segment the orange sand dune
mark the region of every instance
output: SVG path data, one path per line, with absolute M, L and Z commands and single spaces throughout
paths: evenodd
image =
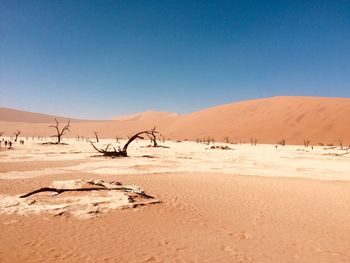
M 135 120 L 142 121 L 146 121 L 144 120 L 153 121 L 151 120 L 156 121 L 160 119 L 158 118 L 168 118 L 170 119 L 175 118 L 179 116 L 177 113 L 167 112 L 147 111 L 145 112 L 139 113 L 126 116 L 118 117 L 114 119 L 116 120 L 123 121 L 121 120 L 128 121 L 137 121 Z
M 248 142 L 251 137 L 256 137 L 259 142 L 264 143 L 276 143 L 283 138 L 289 143 L 296 144 L 302 144 L 304 139 L 308 139 L 315 143 L 321 142 L 326 143 L 336 143 L 340 138 L 350 144 L 350 99 L 346 98 L 290 97 L 275 97 L 271 98 L 252 100 L 229 104 L 208 109 L 185 116 L 168 128 L 167 132 L 170 136 L 195 138 L 193 137 L 212 136 L 221 141 L 225 136 L 229 136 L 233 141 L 237 142 L 240 140 Z
M 56 118 L 59 120 L 65 121 L 69 119 L 70 118 L 50 115 L 25 111 L 13 109 L 8 108 L 0 107 L 0 120 L 3 121 L 15 122 L 36 123 L 46 123 L 51 122 Z M 74 119 L 74 121 L 81 121 L 83 120 Z
M 343 140 L 344 144 L 350 144 L 350 98 L 293 97 L 274 97 L 270 98 L 244 101 L 210 108 L 200 111 L 185 115 L 179 115 L 172 113 L 147 112 L 113 120 L 103 121 L 91 121 L 81 122 L 77 120 L 72 120 L 72 127 L 70 137 L 78 135 L 93 137 L 93 130 L 98 130 L 101 137 L 129 136 L 134 132 L 156 126 L 166 138 L 177 139 L 187 139 L 192 140 L 209 136 L 214 137 L 216 141 L 222 141 L 225 137 L 229 137 L 231 142 L 249 142 L 250 138 L 256 137 L 259 143 L 276 143 L 283 139 L 289 144 L 302 144 L 305 139 L 311 140 L 311 144 L 323 143 L 328 144 L 339 144 L 339 140 Z M 15 114 L 13 118 L 9 117 L 15 111 L 1 108 L 0 115 L 0 130 L 11 131 L 17 129 L 22 130 L 24 136 L 46 136 L 53 133 L 48 126 L 53 117 L 45 115 L 32 115 L 28 113 Z M 47 123 L 39 123 L 38 119 L 42 120 Z M 25 117 L 18 118 L 18 114 Z

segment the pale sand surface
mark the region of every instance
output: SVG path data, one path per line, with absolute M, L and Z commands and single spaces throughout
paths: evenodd
M 70 145 L 39 145 L 35 142 L 27 141 L 24 146 L 16 145 L 14 150 L 1 150 L 0 155 L 0 194 L 16 196 L 50 184 L 54 181 L 80 179 L 86 180 L 97 179 L 139 186 L 163 203 L 121 210 L 112 210 L 97 217 L 86 219 L 78 219 L 72 216 L 54 216 L 48 213 L 20 215 L 0 213 L 0 262 L 224 262 L 350 262 L 350 154 L 336 156 L 327 154 L 344 154 L 344 150 L 316 147 L 312 150 L 301 146 L 288 146 L 275 149 L 273 145 L 228 145 L 234 150 L 205 150 L 209 146 L 190 142 L 164 142 L 169 148 L 141 148 L 149 142 L 134 142 L 129 149 L 130 158 L 110 159 L 95 157 L 96 153 L 88 143 L 71 140 L 64 140 Z M 103 140 L 98 144 L 102 147 L 112 140 Z M 142 155 L 150 155 L 155 158 L 147 158 Z

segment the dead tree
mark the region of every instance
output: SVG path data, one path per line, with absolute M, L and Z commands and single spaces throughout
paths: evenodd
M 127 151 L 127 149 L 131 142 L 132 142 L 136 139 L 144 139 L 144 137 L 140 135 L 152 136 L 152 134 L 157 133 L 155 129 L 151 129 L 153 130 L 143 131 L 142 131 L 132 136 L 123 147 L 122 149 L 118 148 L 118 150 L 114 148 L 114 150 L 112 151 L 108 151 L 109 148 L 111 144 L 108 144 L 106 148 L 104 149 L 98 149 L 94 144 L 92 141 L 89 141 L 93 147 L 96 151 L 103 154 L 103 156 L 108 157 L 126 157 L 128 156 Z
M 224 136 L 224 141 L 225 143 L 229 143 L 230 141 L 228 136 L 226 136 L 225 138 Z
M 148 137 L 151 141 L 151 145 L 148 147 L 158 147 L 157 140 L 156 141 L 156 137 L 153 133 L 152 135 L 147 135 Z
M 159 145 L 158 142 L 160 141 L 159 138 L 157 143 L 157 135 L 159 135 L 160 139 L 161 137 L 163 144 L 165 140 L 165 139 L 163 135 L 160 132 L 156 131 L 156 127 L 153 128 L 153 129 L 149 131 L 150 133 L 151 134 L 147 134 L 147 136 L 151 141 L 151 145 L 147 146 L 150 147 L 155 147 L 166 148 L 170 148 L 167 146 Z
M 214 144 L 215 142 L 215 138 L 213 137 L 207 136 L 209 137 L 204 137 L 203 139 L 203 143 L 208 144 L 206 145 L 210 145 L 210 143 Z
M 48 127 L 56 129 L 57 134 L 55 135 L 50 136 L 53 137 L 57 137 L 57 144 L 60 144 L 61 143 L 61 139 L 62 137 L 67 131 L 70 132 L 70 128 L 69 130 L 70 125 L 70 121 L 67 122 L 69 123 L 60 130 L 59 127 L 59 123 L 55 117 L 55 119 L 56 125 L 52 125 Z
M 6 131 L 0 131 L 0 139 L 1 137 L 5 132 Z M 0 149 L 1 147 L 1 140 L 0 142 Z
M 99 143 L 98 131 L 97 133 L 97 131 L 93 131 L 94 134 L 96 139 L 96 142 Z
M 306 139 L 304 139 L 304 146 L 307 147 L 309 146 L 310 142 L 310 140 Z
M 251 146 L 254 146 L 254 138 L 250 138 Z
M 279 142 L 277 143 L 281 145 L 284 146 L 286 145 L 286 139 L 283 139 Z
M 250 140 L 251 144 L 251 146 L 256 146 L 257 144 L 257 138 L 256 137 L 252 137 Z
M 156 131 L 156 127 L 155 126 L 152 130 L 151 129 L 149 134 L 147 134 L 147 135 L 151 141 L 151 142 L 153 145 L 153 147 L 157 147 L 158 146 L 157 141 L 157 139 L 156 134 L 160 132 L 158 132 Z
M 17 130 L 18 131 L 14 132 L 15 137 L 14 141 L 17 142 L 18 137 L 21 133 L 21 131 Z
M 1 139 L 1 137 L 5 132 L 4 131 L 0 131 L 0 137 Z M 1 145 L 2 141 L 0 140 L 0 147 L 1 149 Z

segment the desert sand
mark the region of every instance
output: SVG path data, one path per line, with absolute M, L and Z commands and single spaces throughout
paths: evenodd
M 166 141 L 162 144 L 170 148 L 145 147 L 150 141 L 135 140 L 129 147 L 129 158 L 103 158 L 84 140 L 79 142 L 73 138 L 63 138 L 64 145 L 40 145 L 40 140 L 22 137 L 26 141 L 24 145 L 15 144 L 13 149 L 2 148 L 0 153 L 0 262 L 350 262 L 350 155 L 348 150 L 337 147 L 315 146 L 313 148 L 295 145 L 279 146 L 264 144 L 256 145 L 215 143 L 215 146 L 228 146 L 229 150 L 211 149 L 211 145 L 186 141 Z M 19 206 L 8 207 L 4 201 L 57 182 L 73 180 L 102 180 L 106 182 L 115 181 L 141 188 L 160 202 L 138 206 L 104 207 L 103 212 L 96 211 L 85 217 L 77 217 L 67 212 L 51 213 L 45 209 L 30 211 Z M 102 149 L 110 142 L 116 147 L 123 144 L 123 139 L 117 143 L 114 139 L 103 139 L 96 145 Z M 118 195 L 122 205 L 127 203 L 127 199 Z
M 168 112 L 147 112 L 106 120 L 85 120 L 0 108 L 0 131 L 6 131 L 0 139 L 13 140 L 13 131 L 21 131 L 20 136 L 11 149 L 2 142 L 0 150 L 0 262 L 303 262 L 350 262 L 350 149 L 350 99 L 307 97 L 275 97 L 222 105 L 184 115 Z M 129 157 L 107 158 L 94 150 L 88 139 L 94 138 L 94 131 L 98 132 L 100 139 L 96 146 L 102 150 L 109 144 L 117 149 L 125 144 L 126 138 L 139 131 L 150 129 L 155 126 L 161 133 L 159 144 L 166 147 L 149 147 L 149 140 L 135 140 L 128 148 Z M 63 136 L 63 144 L 42 144 L 56 139 L 48 137 L 56 132 L 48 126 L 54 124 L 54 118 L 58 119 L 61 127 L 71 120 L 70 132 Z M 41 188 L 52 190 L 27 196 L 23 195 Z M 256 146 L 250 144 L 251 137 L 258 142 Z M 277 145 L 281 140 L 285 140 L 287 146 Z M 311 141 L 308 147 L 303 145 L 304 140 Z M 210 138 L 212 143 L 203 143 Z
M 251 138 L 256 138 L 259 143 L 275 144 L 284 139 L 288 144 L 301 145 L 305 139 L 310 140 L 312 145 L 325 144 L 339 145 L 342 140 L 344 145 L 350 145 L 350 98 L 295 97 L 288 97 L 276 97 L 244 101 L 205 109 L 197 112 L 181 115 L 175 113 L 150 111 L 129 116 L 116 118 L 112 120 L 99 121 L 71 119 L 72 124 L 70 137 L 82 136 L 87 137 L 93 137 L 93 131 L 98 131 L 101 138 L 126 137 L 138 131 L 151 128 L 155 126 L 161 131 L 165 138 L 170 139 L 191 140 L 202 139 L 209 136 L 222 143 L 227 136 L 230 142 L 249 142 Z M 4 108 L 0 108 L 0 131 L 7 130 L 7 136 L 12 136 L 12 132 L 18 129 L 22 132 L 22 136 L 48 136 L 52 134 L 52 130 L 48 126 L 53 124 L 54 116 L 32 113 Z M 67 120 L 66 116 L 57 118 L 63 122 Z

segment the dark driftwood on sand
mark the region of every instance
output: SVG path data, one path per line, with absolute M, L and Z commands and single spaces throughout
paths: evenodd
M 77 188 L 71 188 L 61 189 L 49 187 L 44 187 L 20 196 L 20 198 L 25 198 L 38 193 L 45 192 L 55 192 L 58 194 L 60 194 L 64 192 L 71 192 L 76 191 L 74 192 L 89 191 L 112 190 L 117 190 L 127 192 L 132 192 L 146 198 L 152 199 L 155 198 L 151 196 L 144 193 L 136 192 L 135 192 L 133 188 L 131 188 L 120 186 L 122 187 L 115 187 L 111 188 L 105 187 L 97 187 Z

